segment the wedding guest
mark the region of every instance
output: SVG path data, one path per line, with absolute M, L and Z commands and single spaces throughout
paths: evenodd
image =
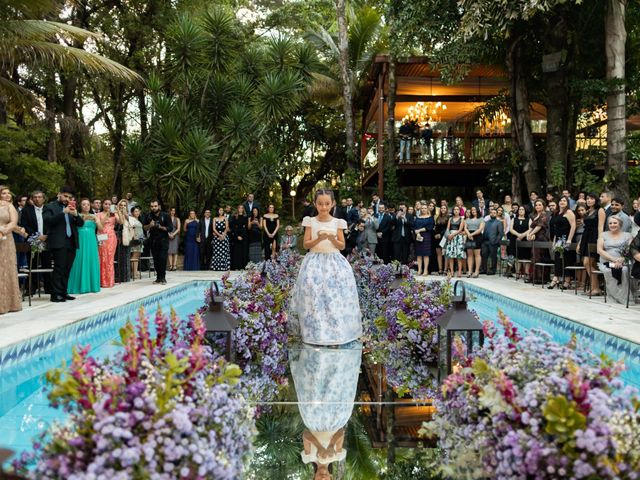
M 601 234 L 598 240 L 598 253 L 600 256 L 599 269 L 604 275 L 606 286 L 607 296 L 614 299 L 618 303 L 622 304 L 626 303 L 629 285 L 628 265 L 624 257 L 625 253 L 634 237 L 628 232 L 622 232 L 623 221 L 616 215 L 612 215 L 607 220 L 607 230 Z
M 231 266 L 229 234 L 230 230 L 228 221 L 223 207 L 218 207 L 218 216 L 214 218 L 214 237 L 212 247 L 212 255 L 211 270 L 218 271 L 229 271 Z
M 141 221 L 141 210 L 139 206 L 134 206 L 131 210 L 131 214 L 129 220 L 134 230 L 134 238 L 130 244 L 131 256 L 131 263 L 132 279 L 141 279 L 141 274 L 139 273 L 140 259 L 143 250 L 144 234 L 144 230 Z
M 364 240 L 365 238 L 364 248 L 369 250 L 373 254 L 377 250 L 378 238 L 377 232 L 379 225 L 379 220 L 374 215 L 373 207 L 369 207 L 361 210 L 361 217 L 364 221 Z
M 199 220 L 199 226 L 198 235 L 195 240 L 200 244 L 201 265 L 201 269 L 206 270 L 210 269 L 211 261 L 213 234 L 213 221 L 211 217 L 211 209 L 205 209 L 203 217 Z
M 171 207 L 169 213 L 173 229 L 168 235 L 169 239 L 168 260 L 168 271 L 176 271 L 180 234 L 181 224 L 180 220 L 176 215 L 176 209 L 173 207 Z
M 102 211 L 102 200 L 97 198 L 93 200 L 92 205 L 92 212 L 95 216 L 96 215 Z
M 583 217 L 584 230 L 578 247 L 590 286 L 590 295 L 593 296 L 601 295 L 601 293 L 597 271 L 597 262 L 598 256 L 597 251 L 592 250 L 590 256 L 588 244 L 597 244 L 598 236 L 598 227 L 600 212 L 599 198 L 593 193 L 586 194 L 586 211 Z
M 259 203 L 259 202 L 254 199 L 254 195 L 253 193 L 249 193 L 246 198 L 246 200 L 243 205 L 245 210 L 245 213 L 248 215 L 252 212 L 254 208 L 257 208 L 260 213 L 261 207 Z
M 102 203 L 103 211 L 96 216 L 102 227 L 98 229 L 98 234 L 97 238 L 99 242 L 98 252 L 99 250 L 101 288 L 112 288 L 115 284 L 115 257 L 118 241 L 115 231 L 116 224 L 121 223 L 120 215 L 112 204 L 110 199 L 105 199 Z
M 392 219 L 394 228 L 391 234 L 391 239 L 393 255 L 393 259 L 404 265 L 408 262 L 409 245 L 412 239 L 412 233 L 413 225 L 406 219 L 406 206 L 404 206 L 399 208 L 395 218 Z
M 438 268 L 438 274 L 443 275 L 446 267 L 443 252 L 444 247 L 446 244 L 446 237 L 445 232 L 446 232 L 449 219 L 448 207 L 442 204 L 436 213 L 434 232 L 434 238 Z
M 388 206 L 381 202 L 378 206 L 378 220 L 379 224 L 377 232 L 378 242 L 376 249 L 376 254 L 386 264 L 390 263 L 392 248 L 391 240 L 394 218 L 386 211 Z
M 168 234 L 172 232 L 173 228 L 173 224 L 169 216 L 166 212 L 161 211 L 160 205 L 157 200 L 150 201 L 150 213 L 145 216 L 143 223 L 143 228 L 148 232 L 150 248 L 153 259 L 156 272 L 156 280 L 152 283 L 157 284 L 166 284 L 166 270 L 169 242 L 169 238 Z
M 576 207 L 574 212 L 576 219 L 576 232 L 574 238 L 574 242 L 576 245 L 576 253 L 577 265 L 583 265 L 583 259 L 580 257 L 579 252 L 581 240 L 584 233 L 584 218 L 586 214 L 586 204 L 576 202 Z M 585 282 L 586 270 L 578 270 L 576 273 L 576 285 L 577 289 L 584 289 Z
M 115 281 L 118 283 L 125 283 L 130 281 L 131 269 L 131 264 L 130 260 L 131 256 L 130 244 L 135 235 L 135 230 L 129 219 L 128 203 L 126 199 L 121 199 L 117 205 L 117 212 L 120 222 L 116 224 L 115 231 L 118 242 L 117 243 L 115 257 Z
M 274 204 L 269 204 L 262 220 L 262 228 L 264 233 L 263 240 L 265 259 L 270 259 L 278 252 L 278 231 L 280 227 L 280 223 L 279 216 L 276 212 Z
M 200 245 L 197 241 L 200 227 L 195 210 L 190 210 L 188 218 L 184 222 L 184 230 L 185 234 L 184 247 L 184 271 L 194 271 L 200 269 Z
M 102 227 L 95 215 L 91 211 L 91 204 L 89 198 L 83 198 L 80 203 L 80 216 L 84 220 L 84 224 L 78 228 L 78 244 L 74 261 L 69 275 L 68 288 L 68 292 L 73 294 L 96 293 L 100 291 L 100 264 L 96 234 L 97 229 Z
M 516 241 L 525 241 L 529 228 L 529 219 L 527 216 L 525 206 L 520 206 L 518 209 L 517 215 L 513 220 L 511 224 L 510 237 L 510 244 L 509 248 L 510 254 L 519 260 L 526 260 L 530 259 L 531 255 L 530 249 L 520 248 L 516 249 Z M 518 261 L 516 275 L 522 275 L 525 264 Z
M 127 212 L 131 213 L 132 209 L 137 206 L 138 206 L 138 203 L 133 199 L 133 195 L 131 192 L 127 192 L 125 196 L 125 198 L 127 202 Z
M 604 191 L 599 195 L 600 204 L 600 208 L 598 212 L 598 233 L 599 235 L 607 229 L 607 221 L 608 217 L 612 215 L 611 206 L 611 202 L 613 194 L 608 191 Z
M 467 278 L 477 278 L 479 275 L 482 261 L 481 252 L 483 241 L 483 235 L 485 224 L 483 218 L 479 217 L 477 208 L 474 205 L 469 211 L 469 219 L 465 219 L 465 226 L 467 239 L 465 245 L 467 252 Z
M 551 283 L 547 288 L 552 289 L 558 286 L 564 273 L 563 266 L 573 266 L 576 262 L 576 254 L 575 250 L 568 250 L 574 239 L 576 228 L 576 220 L 575 215 L 569 207 L 569 198 L 564 196 L 559 199 L 557 208 L 550 222 L 552 226 L 553 235 L 551 241 L 559 246 L 554 248 L 554 275 Z M 570 288 L 570 277 L 565 277 L 563 287 L 566 289 Z M 564 241 L 564 252 L 559 250 Z
M 621 219 L 622 223 L 622 231 L 625 232 L 631 233 L 633 221 L 631 219 L 624 211 L 624 200 L 618 197 L 615 197 L 611 199 L 610 208 L 611 216 L 616 215 Z
M 435 227 L 435 221 L 427 205 L 421 203 L 419 214 L 415 219 L 413 223 L 413 229 L 415 236 L 415 252 L 417 263 L 417 275 L 428 275 L 429 271 L 429 262 L 433 246 L 431 233 Z
M 484 266 L 485 267 L 481 269 L 485 271 L 487 275 L 495 275 L 496 273 L 498 256 L 498 250 L 500 246 L 500 242 L 504 234 L 504 226 L 502 221 L 497 218 L 497 209 L 493 206 L 489 212 L 490 217 L 488 221 L 485 221 L 485 225 L 483 231 L 483 239 L 481 255 Z
M 39 190 L 32 191 L 31 203 L 25 206 L 20 217 L 20 224 L 25 230 L 28 237 L 38 234 L 38 240 L 46 243 L 47 237 L 44 233 L 43 211 L 45 202 L 45 196 L 43 192 Z M 35 255 L 34 259 L 30 258 L 33 254 L 29 252 L 27 259 L 28 264 L 32 264 L 32 268 L 39 268 L 46 269 L 51 268 L 51 252 L 46 248 L 45 250 Z M 43 281 L 45 293 L 51 294 L 51 276 L 48 272 L 41 274 L 34 274 L 32 278 L 32 294 L 38 289 L 41 280 Z
M 0 185 L 0 314 L 22 310 L 21 296 L 17 272 L 17 259 L 14 240 L 12 234 L 13 229 L 18 225 L 18 213 L 15 207 L 13 206 L 11 193 L 8 187 Z
M 248 219 L 245 213 L 244 204 L 238 205 L 235 213 L 231 215 L 229 222 L 231 246 L 231 270 L 240 270 L 244 269 L 248 262 Z
M 513 207 L 512 209 L 513 204 L 511 195 L 505 195 L 504 199 L 504 203 L 500 206 L 502 207 L 505 214 L 506 215 L 513 211 Z
M 457 262 L 457 276 L 461 278 L 462 274 L 463 261 L 466 257 L 465 246 L 465 223 L 464 219 L 460 214 L 460 208 L 457 206 L 453 206 L 452 215 L 448 220 L 447 229 L 447 242 L 445 248 L 445 257 L 447 260 L 449 276 L 454 277 L 454 262 Z
M 43 210 L 44 232 L 47 236 L 47 244 L 53 259 L 52 287 L 51 302 L 63 302 L 76 299 L 67 292 L 69 275 L 79 243 L 78 238 L 78 227 L 83 226 L 84 221 L 77 211 L 75 203 L 70 200 L 74 192 L 67 186 L 61 188 L 57 195 L 57 199 L 47 204 Z
M 301 220 L 308 216 L 310 217 L 315 215 L 315 206 L 306 198 L 304 198 L 303 203 L 303 207 L 301 216 L 300 220 Z
M 549 217 L 546 211 L 544 200 L 539 199 L 534 202 L 534 210 L 531 214 L 529 224 L 529 229 L 527 235 L 527 241 L 544 242 L 549 241 Z M 532 260 L 533 264 L 538 263 L 545 253 L 541 248 L 532 248 Z
M 263 260 L 262 233 L 262 221 L 258 207 L 253 207 L 248 223 L 249 258 L 249 262 L 257 263 Z
M 297 252 L 297 236 L 293 232 L 293 228 L 290 224 L 285 227 L 285 232 L 281 239 L 281 250 L 289 250 Z

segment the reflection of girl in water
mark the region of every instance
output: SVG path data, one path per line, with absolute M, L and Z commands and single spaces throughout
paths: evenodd
M 297 318 L 303 342 L 318 345 L 340 345 L 357 339 L 362 333 L 361 315 L 357 290 L 352 268 L 340 251 L 345 248 L 344 231 L 348 227 L 344 220 L 333 217 L 330 212 L 336 206 L 332 190 L 323 190 L 316 191 L 314 203 L 319 215 L 312 217 L 304 217 L 302 224 L 305 228 L 304 247 L 311 251 L 304 257 L 292 295 L 292 311 Z
M 337 348 L 321 348 L 304 345 L 300 351 L 291 353 L 290 368 L 297 394 L 299 411 L 307 429 L 303 435 L 303 449 L 301 456 L 304 464 L 313 463 L 315 472 L 314 480 L 331 480 L 330 464 L 337 461 L 343 461 L 346 457 L 346 451 L 343 447 L 344 439 L 344 428 L 352 413 L 361 361 L 362 345 L 358 342 L 352 342 Z

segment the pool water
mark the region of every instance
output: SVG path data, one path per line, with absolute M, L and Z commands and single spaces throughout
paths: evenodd
M 181 318 L 185 319 L 202 305 L 204 291 L 211 283 L 202 281 L 188 283 L 137 302 L 121 306 L 19 344 L 0 349 L 0 446 L 20 452 L 31 448 L 32 439 L 55 421 L 64 419 L 64 412 L 51 408 L 43 389 L 45 372 L 70 360 L 72 346 L 91 344 L 91 354 L 102 358 L 114 353 L 118 347 L 113 345 L 113 341 L 118 339 L 118 331 L 128 320 L 136 317 L 138 308 L 143 305 L 149 314 L 153 314 L 158 303 L 167 313 L 172 305 Z M 550 333 L 554 340 L 566 344 L 574 333 L 582 345 L 588 345 L 596 353 L 603 352 L 615 359 L 624 359 L 627 364 L 627 369 L 622 376 L 627 383 L 640 388 L 640 345 L 607 334 L 466 283 L 467 292 L 474 296 L 469 306 L 477 312 L 482 320 L 488 319 L 496 321 L 498 307 L 519 327 L 524 329 L 539 328 Z
M 159 303 L 167 314 L 172 306 L 181 319 L 185 319 L 203 305 L 205 289 L 211 282 L 194 282 L 179 287 L 83 320 L 20 344 L 4 348 L 0 352 L 0 446 L 19 451 L 30 449 L 33 438 L 48 427 L 53 421 L 65 419 L 65 413 L 49 406 L 46 392 L 42 388 L 45 383 L 44 374 L 49 370 L 71 360 L 72 347 L 78 345 L 91 345 L 91 356 L 102 358 L 114 354 L 118 348 L 113 342 L 119 339 L 119 330 L 129 319 L 134 320 L 141 305 L 145 307 L 148 314 L 153 315 Z
M 603 353 L 616 360 L 624 360 L 626 369 L 620 376 L 626 383 L 640 389 L 640 345 L 607 333 L 553 314 L 494 293 L 476 286 L 465 283 L 467 293 L 472 295 L 473 300 L 469 302 L 469 308 L 475 310 L 482 320 L 497 320 L 498 307 L 518 328 L 528 330 L 533 328 L 542 330 L 550 334 L 555 342 L 567 344 L 575 334 L 579 345 L 588 348 L 597 355 Z

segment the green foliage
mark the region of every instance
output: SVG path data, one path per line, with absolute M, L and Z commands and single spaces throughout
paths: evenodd
M 576 156 L 573 163 L 574 167 L 574 190 L 579 191 L 591 192 L 598 194 L 604 186 L 601 178 L 591 172 L 596 165 L 602 165 L 606 159 L 606 152 L 598 149 L 588 149 L 586 150 L 580 150 L 576 152 Z
M 390 480 L 439 480 L 443 478 L 440 474 L 438 468 L 440 464 L 442 453 L 439 449 L 420 448 L 405 451 L 400 450 L 396 453 L 397 457 L 395 463 L 389 466 L 386 474 L 384 478 Z
M 573 435 L 576 430 L 583 429 L 586 425 L 586 419 L 585 415 L 579 412 L 577 403 L 573 400 L 569 400 L 561 395 L 547 398 L 547 402 L 543 407 L 543 415 L 547 423 L 544 430 L 549 434 L 556 436 L 561 443 L 567 442 Z
M 397 168 L 395 163 L 388 162 L 385 164 L 384 175 L 384 188 L 383 197 L 386 202 L 395 206 L 404 199 L 399 186 L 397 176 Z
M 8 125 L 0 125 L 0 182 L 7 182 L 14 193 L 21 194 L 37 189 L 42 189 L 46 194 L 53 195 L 63 183 L 65 176 L 64 168 L 59 163 L 51 163 L 46 160 L 47 156 L 46 146 L 48 138 L 48 131 L 43 127 L 37 124 L 24 128 L 13 127 Z

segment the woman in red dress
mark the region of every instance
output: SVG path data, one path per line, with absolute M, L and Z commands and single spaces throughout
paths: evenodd
M 114 258 L 118 242 L 115 230 L 116 223 L 122 223 L 119 212 L 115 209 L 111 209 L 112 205 L 111 200 L 107 199 L 102 203 L 103 211 L 97 214 L 97 216 L 102 224 L 102 229 L 98 230 L 98 235 L 99 245 L 98 250 L 100 262 L 100 284 L 101 288 L 110 288 L 114 286 L 115 282 Z

